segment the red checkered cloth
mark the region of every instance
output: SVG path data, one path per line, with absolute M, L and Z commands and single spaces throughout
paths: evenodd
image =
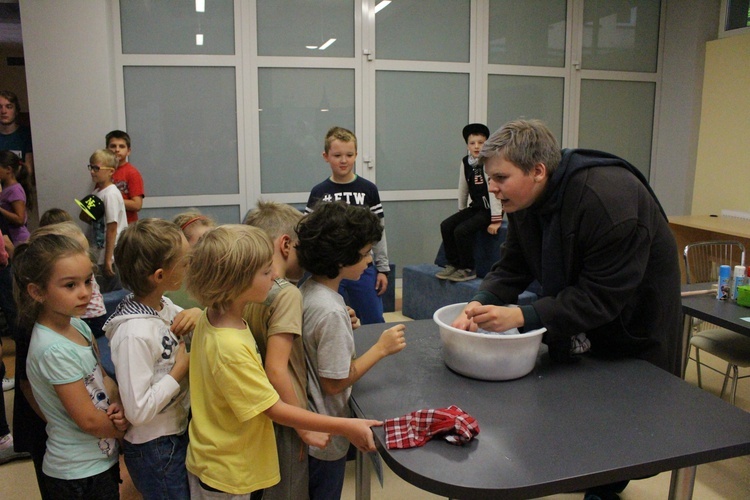
M 442 434 L 445 440 L 454 445 L 462 445 L 468 442 L 480 432 L 477 420 L 454 405 L 447 408 L 419 410 L 400 417 L 385 420 L 384 427 L 386 438 L 386 448 L 391 449 L 402 449 L 422 446 L 435 435 Z

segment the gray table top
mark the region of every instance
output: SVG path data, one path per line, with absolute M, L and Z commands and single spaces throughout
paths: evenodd
M 473 441 L 462 447 L 454 446 L 437 437 L 423 447 L 404 450 L 386 450 L 382 427 L 374 430 L 380 454 L 393 471 L 407 481 L 427 491 L 453 498 L 527 498 L 579 490 L 594 486 L 723 459 L 750 454 L 750 414 L 743 411 L 643 361 L 582 359 L 579 363 L 564 365 L 550 363 L 546 355 L 541 356 L 534 370 L 524 378 L 505 382 L 489 382 L 470 379 L 452 372 L 443 363 L 438 329 L 431 319 L 406 323 L 407 347 L 402 353 L 382 359 L 353 387 L 352 405 L 360 416 L 382 420 L 400 416 L 419 409 L 447 407 L 453 403 L 477 419 L 481 432 Z M 354 332 L 357 353 L 364 353 L 378 339 L 384 325 L 366 325 Z
M 708 294 L 706 295 L 699 295 L 682 297 L 682 305 L 683 313 L 744 335 L 750 336 L 750 322 L 744 320 L 740 318 L 750 317 L 750 308 L 741 306 L 732 301 L 721 301 L 716 299 L 714 294 Z M 692 290 L 698 290 L 710 288 L 710 284 L 704 283 L 700 284 L 683 285 L 682 289 L 687 291 Z

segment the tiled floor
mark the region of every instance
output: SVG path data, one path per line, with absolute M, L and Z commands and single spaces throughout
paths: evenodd
M 695 500 L 737 500 L 750 498 L 750 456 L 698 466 L 694 496 Z M 31 500 L 39 498 L 33 467 L 30 460 L 7 463 L 0 467 L 0 499 L 6 500 L 16 499 Z M 384 465 L 384 483 L 382 489 L 374 473 L 372 477 L 372 499 L 377 500 L 397 500 L 402 499 L 417 500 L 438 498 L 442 497 L 422 491 L 399 478 Z M 634 500 L 666 498 L 669 489 L 670 473 L 664 473 L 651 478 L 632 482 L 621 495 L 622 500 Z M 737 399 L 737 405 L 750 412 L 750 379 L 740 383 Z M 342 499 L 354 499 L 354 463 L 350 463 L 347 469 L 347 474 Z M 721 377 L 707 370 L 704 376 L 704 385 L 706 389 L 718 395 L 721 385 Z M 121 498 L 125 500 L 133 500 L 141 498 L 126 476 L 121 491 Z M 4 357 L 12 375 L 12 343 L 5 342 L 6 350 Z M 581 493 L 557 495 L 548 498 L 567 500 L 583 498 Z M 410 320 L 397 313 L 386 313 L 386 321 L 406 321 Z M 12 414 L 12 391 L 4 393 L 8 415 Z M 695 384 L 695 366 L 691 363 L 688 369 L 687 380 Z

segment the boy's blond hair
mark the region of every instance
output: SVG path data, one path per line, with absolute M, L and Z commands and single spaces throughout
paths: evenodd
M 357 144 L 357 139 L 354 133 L 349 130 L 342 127 L 334 126 L 328 130 L 325 138 L 324 149 L 325 153 L 329 153 L 331 145 L 334 140 L 338 140 L 346 143 L 353 142 L 355 149 L 355 153 L 358 149 Z
M 251 210 L 247 213 L 243 222 L 246 225 L 257 227 L 262 229 L 268 234 L 272 241 L 285 234 L 289 236 L 293 242 L 297 240 L 295 229 L 297 224 L 304 214 L 290 205 L 271 201 L 259 200 L 256 208 Z
M 107 149 L 98 149 L 90 156 L 89 163 L 94 164 L 101 163 L 102 167 L 110 168 L 114 170 L 117 167 L 118 163 L 116 155 Z
M 263 229 L 245 225 L 231 224 L 220 226 L 205 234 L 196 244 L 190 253 L 188 270 L 186 276 L 186 287 L 189 294 L 205 307 L 215 308 L 223 312 L 233 303 L 238 296 L 252 285 L 254 275 L 262 268 L 271 264 L 273 253 L 273 244 Z
M 134 293 L 136 297 L 142 297 L 147 295 L 155 289 L 155 284 L 148 278 L 159 269 L 169 269 L 177 263 L 177 259 L 181 255 L 183 234 L 175 224 L 161 219 L 151 218 L 146 218 L 137 221 L 127 227 L 120 235 L 114 251 L 114 257 L 118 267 L 119 275 L 123 285 Z

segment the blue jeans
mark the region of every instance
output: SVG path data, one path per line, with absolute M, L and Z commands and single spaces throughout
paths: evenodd
M 362 324 L 384 323 L 382 298 L 377 293 L 375 289 L 377 275 L 377 271 L 374 265 L 370 264 L 357 281 L 343 279 L 340 284 L 339 288 L 339 292 L 345 299 L 347 304 L 354 309 Z M 395 283 L 389 283 L 388 286 L 395 286 Z
M 308 456 L 309 476 L 309 494 L 310 500 L 325 500 L 340 499 L 344 482 L 347 457 L 345 456 L 338 460 L 333 461 L 319 460 L 312 456 Z
M 126 465 L 135 486 L 146 500 L 155 499 L 178 499 L 189 498 L 190 494 L 185 464 L 186 452 L 189 440 L 187 431 L 181 435 L 175 435 L 163 436 L 141 444 L 133 444 L 123 439 L 123 452 Z

